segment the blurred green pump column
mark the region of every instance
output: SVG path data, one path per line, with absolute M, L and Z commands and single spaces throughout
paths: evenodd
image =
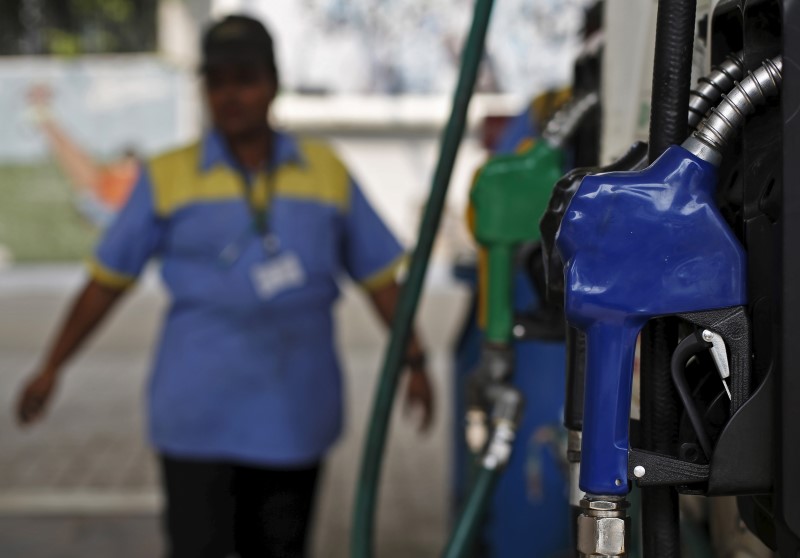
M 514 257 L 519 244 L 526 242 L 535 242 L 540 238 L 539 219 L 546 209 L 553 185 L 557 182 L 562 173 L 563 156 L 561 150 L 551 146 L 545 141 L 538 141 L 532 148 L 520 154 L 496 156 L 483 167 L 471 192 L 471 200 L 474 211 L 474 234 L 477 242 L 488 251 L 488 279 L 486 289 L 486 342 L 507 345 L 511 341 L 513 322 L 513 289 Z

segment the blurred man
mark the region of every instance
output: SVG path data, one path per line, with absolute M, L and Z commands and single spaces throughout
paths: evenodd
M 332 305 L 338 294 L 336 281 L 343 270 L 362 284 L 379 315 L 388 322 L 393 316 L 399 290 L 394 278 L 402 250 L 332 150 L 317 142 L 303 141 L 271 128 L 266 117 L 279 85 L 271 38 L 259 21 L 234 15 L 210 27 L 202 40 L 205 94 L 213 126 L 198 143 L 156 158 L 143 168 L 129 200 L 101 242 L 90 269 L 91 278 L 77 298 L 53 346 L 20 397 L 18 412 L 22 424 L 40 419 L 64 365 L 123 295 L 153 256 L 158 256 L 171 299 L 149 388 L 149 433 L 161 461 L 166 502 L 166 525 L 172 558 L 224 558 L 235 551 L 241 558 L 304 557 L 309 518 L 321 463 L 341 430 L 341 379 L 333 342 Z M 407 400 L 423 409 L 423 428 L 431 423 L 432 399 L 420 344 L 413 338 L 407 350 L 408 378 Z
M 139 163 L 135 153 L 131 150 L 126 150 L 120 158 L 106 165 L 100 164 L 84 151 L 59 125 L 53 117 L 50 110 L 51 91 L 42 85 L 31 88 L 28 98 L 33 110 L 33 115 L 46 138 L 59 166 L 67 176 L 75 194 L 75 204 L 81 215 L 94 226 L 101 229 L 106 228 L 125 203 L 137 179 Z

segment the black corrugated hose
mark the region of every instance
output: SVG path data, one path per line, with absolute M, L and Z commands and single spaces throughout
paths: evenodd
M 688 102 L 690 89 L 696 5 L 696 0 L 659 0 L 658 9 L 650 124 L 649 159 L 653 162 L 670 145 L 683 143 L 687 135 Z M 677 320 L 668 318 L 652 321 L 643 331 L 641 350 L 641 408 L 643 449 L 674 455 L 677 436 L 679 403 L 670 375 L 671 355 L 678 342 Z M 651 487 L 642 490 L 643 558 L 680 558 L 680 540 L 678 497 L 674 487 Z

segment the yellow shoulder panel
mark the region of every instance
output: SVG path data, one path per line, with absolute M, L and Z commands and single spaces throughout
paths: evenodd
M 306 199 L 323 203 L 334 205 L 342 209 L 348 208 L 350 200 L 350 178 L 346 168 L 330 147 L 321 142 L 304 140 L 300 144 L 304 164 L 298 165 L 284 165 L 278 172 L 276 178 L 276 193 L 284 197 Z
M 199 172 L 200 143 L 195 143 L 189 146 L 172 151 L 153 159 L 148 166 L 153 186 L 153 194 L 156 213 L 161 216 L 169 215 L 181 207 L 193 202 L 236 198 L 242 195 L 241 185 L 235 173 L 226 167 L 218 166 L 206 172 Z

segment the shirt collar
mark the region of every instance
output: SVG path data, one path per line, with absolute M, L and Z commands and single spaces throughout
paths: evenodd
M 202 172 L 207 172 L 219 164 L 234 169 L 238 169 L 238 165 L 229 151 L 225 141 L 221 134 L 215 130 L 210 130 L 203 138 L 201 150 L 200 168 Z M 295 138 L 289 134 L 278 131 L 273 131 L 272 157 L 270 159 L 270 170 L 275 170 L 284 165 L 294 163 L 303 165 L 304 161 L 300 147 Z

